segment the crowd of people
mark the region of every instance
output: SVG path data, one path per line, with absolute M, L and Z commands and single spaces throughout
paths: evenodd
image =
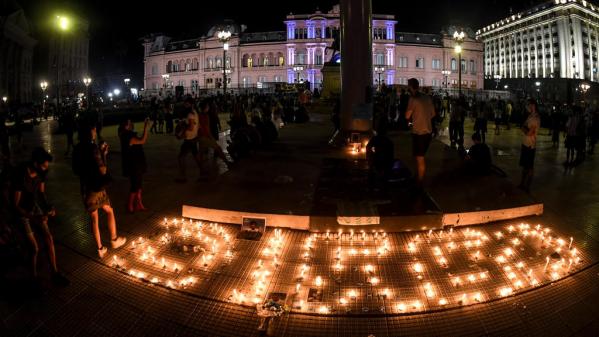
M 143 103 L 147 114 L 141 133 L 135 131 L 134 123 L 129 116 L 124 116 L 118 127 L 118 135 L 120 143 L 121 175 L 129 180 L 129 194 L 124 208 L 129 213 L 146 211 L 142 195 L 144 175 L 149 169 L 143 146 L 156 135 L 163 134 L 175 136 L 182 141 L 178 156 L 179 164 L 179 175 L 174 181 L 186 182 L 185 160 L 190 154 L 200 169 L 209 156 L 223 161 L 229 166 L 252 152 L 277 140 L 280 127 L 288 123 L 303 123 L 309 120 L 306 106 L 308 101 L 304 93 L 281 93 L 272 95 L 256 94 L 232 95 L 226 99 L 220 95 L 204 97 L 155 97 Z M 54 157 L 41 147 L 34 147 L 30 160 L 16 166 L 12 166 L 11 152 L 16 154 L 15 143 L 9 147 L 6 110 L 1 110 L 0 133 L 2 140 L 2 167 L 0 174 L 2 197 L 0 236 L 0 255 L 11 261 L 27 261 L 30 278 L 35 290 L 40 290 L 42 283 L 38 274 L 38 257 L 42 248 L 50 260 L 51 280 L 56 286 L 67 286 L 70 282 L 58 269 L 52 234 L 48 223 L 58 213 L 46 196 L 46 181 L 48 168 Z M 99 258 L 105 257 L 109 249 L 115 249 L 125 245 L 127 238 L 119 234 L 115 212 L 108 190 L 118 172 L 111 169 L 109 164 L 110 146 L 101 136 L 104 116 L 100 108 L 80 106 L 63 106 L 61 113 L 57 115 L 59 129 L 66 137 L 65 158 L 71 162 L 74 176 L 78 179 L 83 207 L 89 216 L 92 234 Z M 230 138 L 227 157 L 219 142 L 222 136 L 221 117 L 230 127 Z M 104 213 L 109 235 L 108 246 L 101 236 L 100 212 Z M 223 118 L 228 111 L 229 119 Z

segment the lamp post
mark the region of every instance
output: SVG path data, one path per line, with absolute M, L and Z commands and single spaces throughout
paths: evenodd
M 41 83 L 40 81 L 40 85 L 42 92 L 42 112 L 45 113 L 45 103 L 46 101 L 45 96 L 45 92 L 48 86 L 48 84 L 46 81 L 42 81 Z
M 304 67 L 302 66 L 295 66 L 293 67 L 294 73 L 295 71 L 297 75 L 296 78 L 296 82 L 299 83 L 300 83 L 300 72 L 304 70 Z
M 163 74 L 162 77 L 164 81 L 164 90 L 166 95 L 166 90 L 168 86 L 168 81 L 170 77 L 170 75 L 168 74 Z
M 586 96 L 587 92 L 590 88 L 590 85 L 586 83 L 582 83 L 581 85 L 580 83 L 580 90 L 582 91 L 583 95 L 583 99 L 586 104 Z
M 227 29 L 226 28 L 217 32 L 217 37 L 222 44 L 223 42 L 223 59 L 222 63 L 223 67 L 223 96 L 226 96 L 227 87 L 226 56 L 227 52 L 229 48 L 229 41 L 231 37 L 232 33 Z
M 456 43 L 455 47 L 455 51 L 458 55 L 458 92 L 461 97 L 462 89 L 462 82 L 461 78 L 462 68 L 462 61 L 461 57 L 462 53 L 462 45 L 461 45 L 465 37 L 465 33 L 462 30 L 458 32 L 457 30 L 453 33 L 453 37 Z
M 89 87 L 92 81 L 90 77 L 84 77 L 83 80 L 83 82 L 86 88 L 87 102 L 87 107 L 88 111 L 90 109 L 91 101 L 91 95 Z
M 445 87 L 446 91 L 448 87 L 448 78 L 450 74 L 451 76 L 451 71 L 449 70 L 442 70 L 442 74 L 445 78 Z
M 3 103 L 6 103 L 8 99 L 8 97 L 7 96 L 3 96 L 2 99 Z
M 537 94 L 537 99 L 540 99 L 540 92 L 541 82 L 537 81 L 536 83 L 535 81 L 535 85 Z
M 497 74 L 496 75 L 495 73 L 494 78 L 496 82 L 496 90 L 498 89 L 500 82 L 502 78 L 501 75 Z
M 60 41 L 57 40 L 56 53 L 56 103 L 57 101 L 56 108 L 56 113 L 60 115 L 60 71 L 61 67 L 59 67 L 61 55 L 61 50 L 63 43 L 63 36 L 64 35 L 60 34 Z M 68 31 L 71 25 L 71 21 L 69 17 L 57 15 L 56 18 L 56 24 L 59 32 L 64 32 Z
M 375 66 L 374 69 L 377 74 L 378 78 L 377 83 L 380 90 L 380 88 L 382 84 L 381 80 L 381 76 L 385 71 L 385 67 L 383 66 Z

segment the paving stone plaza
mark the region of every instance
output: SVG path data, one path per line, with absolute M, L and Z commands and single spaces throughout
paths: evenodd
M 288 193 L 266 205 L 264 200 L 255 201 L 259 212 L 274 208 L 298 214 L 310 208 L 303 200 L 317 189 L 305 177 L 318 181 L 318 174 L 306 173 L 306 166 L 273 166 L 266 158 L 281 156 L 268 149 L 256 154 L 261 163 L 243 162 L 231 171 L 212 166 L 214 177 L 207 181 L 182 185 L 174 183 L 177 142 L 173 136 L 154 135 L 145 147 L 150 168 L 145 186 L 150 212 L 127 214 L 123 211 L 128 183 L 116 173 L 121 162 L 118 150 L 113 150 L 109 166 L 115 169 L 115 182 L 109 190 L 120 230 L 129 239 L 126 246 L 112 251 L 103 259 L 98 259 L 68 157 L 63 159 L 64 136 L 52 132 L 56 127 L 53 121 L 41 123 L 25 141 L 28 148 L 39 142 L 56 153 L 48 181 L 48 191 L 60 214 L 51 225 L 57 244 L 59 266 L 73 282 L 68 288 L 50 288 L 43 297 L 16 296 L 2 301 L 2 336 L 115 336 L 124 335 L 257 336 L 267 332 L 257 330 L 264 320 L 256 306 L 273 297 L 283 301 L 288 311 L 272 320 L 270 334 L 283 336 L 520 335 L 597 335 L 598 299 L 597 233 L 593 215 L 598 207 L 591 194 L 596 188 L 575 193 L 566 201 L 549 190 L 577 191 L 593 173 L 596 163 L 591 159 L 573 173 L 557 177 L 548 170 L 538 172 L 531 198 L 544 203 L 545 215 L 469 227 L 457 227 L 431 231 L 424 226 L 417 231 L 398 233 L 378 228 L 304 231 L 268 226 L 260 241 L 239 238 L 240 226 L 185 218 L 181 214 L 181 204 L 201 204 L 207 194 L 214 197 L 212 208 L 245 208 L 253 205 L 245 194 L 235 195 L 230 189 L 262 181 L 263 192 L 253 192 L 258 200 L 266 193 L 277 193 L 297 186 L 298 194 Z M 488 139 L 495 152 L 505 153 L 495 163 L 509 175 L 497 188 L 518 179 L 516 130 Z M 314 117 L 307 125 L 291 125 L 281 130 L 281 146 L 301 147 L 298 135 L 320 138 L 330 130 L 325 118 Z M 430 196 L 441 209 L 454 207 L 450 199 L 471 198 L 471 187 L 448 196 L 436 181 L 448 165 L 431 172 Z M 550 139 L 541 132 L 539 160 L 561 171 L 559 153 L 550 148 Z M 444 144 L 445 133 L 433 143 L 431 161 L 445 161 L 455 152 Z M 501 194 L 487 189 L 488 201 L 481 200 L 474 205 L 501 204 Z M 104 131 L 105 140 L 117 149 L 116 130 L 111 126 Z M 285 187 L 272 182 L 280 174 L 299 179 Z M 401 143 L 406 141 L 405 133 L 392 134 L 403 158 Z M 277 173 L 259 175 L 258 168 Z

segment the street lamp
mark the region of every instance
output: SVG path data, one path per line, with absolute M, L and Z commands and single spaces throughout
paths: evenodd
M 168 74 L 163 74 L 162 77 L 164 81 L 164 87 L 165 91 L 168 86 L 168 81 L 170 77 L 170 75 Z
M 293 71 L 297 73 L 296 80 L 296 82 L 300 83 L 300 72 L 304 70 L 304 67 L 302 66 L 294 66 L 293 69 Z
M 580 83 L 580 90 L 581 90 L 583 94 L 583 98 L 586 103 L 586 96 L 587 92 L 590 88 L 590 85 L 586 83 L 582 83 L 581 85 Z
M 83 80 L 83 82 L 86 88 L 87 102 L 87 106 L 88 110 L 90 109 L 91 99 L 91 95 L 89 87 L 92 81 L 90 77 L 84 77 Z
M 229 41 L 231 37 L 232 33 L 227 29 L 224 29 L 219 31 L 218 30 L 217 37 L 222 44 L 223 42 L 223 59 L 222 63 L 223 67 L 223 96 L 226 96 L 227 84 L 226 59 L 226 55 L 227 51 L 229 48 Z
M 7 96 L 3 96 L 2 99 L 3 102 L 6 103 L 8 99 L 8 97 Z
M 461 97 L 462 90 L 461 92 L 462 82 L 461 78 L 462 66 L 462 61 L 461 57 L 462 53 L 462 45 L 461 45 L 465 37 L 465 33 L 462 30 L 458 32 L 457 30 L 453 33 L 453 37 L 456 43 L 455 47 L 455 51 L 458 55 L 458 83 L 459 81 L 458 87 L 459 91 L 458 92 Z
M 129 87 L 130 79 L 131 78 L 125 78 L 124 81 L 126 87 Z
M 498 89 L 498 87 L 502 78 L 501 75 L 497 74 L 496 75 L 495 73 L 494 78 L 496 82 L 496 89 Z
M 452 75 L 450 70 L 442 70 L 442 75 L 445 76 L 445 87 L 446 91 L 448 87 L 448 76 Z
M 60 114 L 60 70 L 59 66 L 60 62 L 62 43 L 63 39 L 63 35 L 61 33 L 60 38 L 60 44 L 57 40 L 56 55 L 56 104 L 56 112 Z M 71 25 L 71 21 L 69 17 L 58 15 L 57 14 L 55 23 L 57 28 L 59 32 L 65 32 L 69 30 Z
M 115 96 L 119 96 L 120 94 L 120 90 L 118 89 L 114 89 L 113 92 Z
M 540 92 L 541 82 L 538 81 L 536 82 L 535 83 L 537 93 L 537 97 L 539 100 L 540 96 Z
M 42 92 L 42 112 L 46 113 L 45 112 L 45 103 L 46 101 L 45 96 L 45 92 L 48 86 L 48 84 L 46 81 L 42 81 L 41 83 L 40 81 L 40 85 Z
M 375 69 L 375 73 L 377 73 L 378 77 L 378 81 L 377 81 L 379 88 L 382 84 L 381 80 L 381 76 L 385 71 L 385 67 L 383 66 L 375 66 L 374 71 Z

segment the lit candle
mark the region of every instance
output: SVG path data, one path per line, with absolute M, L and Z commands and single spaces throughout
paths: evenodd
M 569 250 L 571 250 L 572 245 L 573 241 L 573 237 L 570 237 Z
M 415 263 L 413 266 L 413 270 L 418 273 L 421 273 L 423 271 L 423 267 L 421 263 Z
M 357 295 L 357 292 L 355 290 L 351 290 L 348 292 L 348 296 L 352 299 L 356 299 Z
M 548 255 L 546 258 L 546 263 L 543 270 L 545 272 L 549 263 L 550 258 Z
M 297 283 L 295 289 L 296 293 L 299 293 L 301 285 L 299 284 L 301 283 Z
M 323 283 L 322 277 L 321 276 L 317 276 L 315 280 L 315 284 L 317 287 L 321 287 Z

